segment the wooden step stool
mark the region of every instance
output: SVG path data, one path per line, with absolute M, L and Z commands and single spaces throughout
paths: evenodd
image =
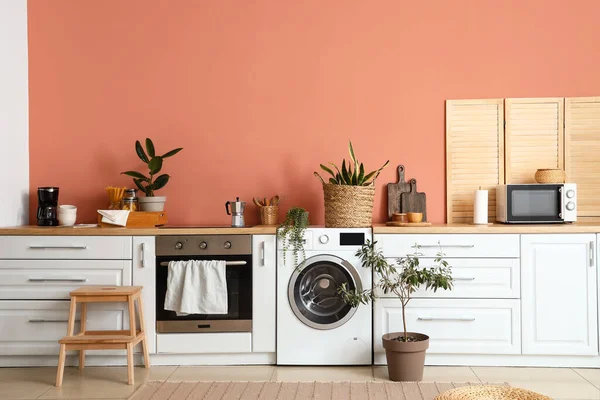
M 132 385 L 134 381 L 133 348 L 141 341 L 145 367 L 149 369 L 149 358 L 146 340 L 143 310 L 143 304 L 141 296 L 142 287 L 138 286 L 86 286 L 70 292 L 71 302 L 68 322 L 67 335 L 59 340 L 60 346 L 58 368 L 56 382 L 57 387 L 62 385 L 66 354 L 70 350 L 79 350 L 79 369 L 84 369 L 85 350 L 114 349 L 127 349 L 128 384 Z M 129 330 L 86 331 L 87 303 L 107 303 L 110 302 L 128 302 L 129 318 Z M 74 327 L 76 315 L 77 303 L 81 303 L 81 320 L 80 324 L 81 330 L 78 334 L 74 334 Z M 136 330 L 135 305 L 137 299 L 138 312 L 140 323 L 140 330 Z

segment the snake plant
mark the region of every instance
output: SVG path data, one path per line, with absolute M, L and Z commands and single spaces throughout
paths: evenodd
M 377 170 L 365 173 L 364 163 L 359 163 L 355 155 L 351 140 L 348 145 L 351 160 L 347 164 L 344 158 L 341 165 L 341 170 L 335 163 L 330 163 L 334 170 L 322 164 L 320 164 L 321 169 L 331 175 L 328 180 L 328 183 L 338 185 L 363 186 L 368 186 L 374 183 L 375 180 L 383 169 L 389 164 L 389 160 L 385 162 L 385 164 Z M 321 180 L 322 184 L 326 184 L 326 182 L 316 170 L 313 174 Z
M 151 139 L 146 138 L 145 143 L 147 154 L 144 150 L 140 142 L 141 141 L 136 141 L 135 146 L 136 152 L 138 156 L 143 162 L 147 164 L 149 171 L 149 177 L 137 171 L 127 171 L 120 173 L 133 177 L 134 184 L 148 197 L 154 197 L 154 191 L 162 188 L 168 183 L 170 176 L 167 174 L 160 175 L 155 178 L 153 177 L 161 171 L 163 163 L 163 159 L 170 157 L 178 153 L 183 148 L 177 148 L 166 153 L 161 156 L 156 155 L 154 145 Z

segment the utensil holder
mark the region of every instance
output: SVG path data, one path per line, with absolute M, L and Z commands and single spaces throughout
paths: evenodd
M 279 206 L 263 206 L 258 208 L 259 212 L 260 225 L 278 225 L 278 220 Z

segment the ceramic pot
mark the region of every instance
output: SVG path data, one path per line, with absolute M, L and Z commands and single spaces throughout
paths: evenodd
M 164 211 L 164 204 L 166 201 L 166 196 L 154 196 L 152 197 L 142 197 L 138 198 L 139 205 L 141 211 L 146 211 L 153 212 Z
M 423 377 L 424 364 L 426 351 L 429 346 L 429 336 L 418 333 L 408 332 L 408 336 L 419 338 L 421 340 L 414 342 L 403 342 L 396 340 L 399 336 L 403 336 L 403 332 L 394 332 L 382 335 L 383 346 L 386 351 L 386 355 L 389 377 L 393 381 L 421 381 Z

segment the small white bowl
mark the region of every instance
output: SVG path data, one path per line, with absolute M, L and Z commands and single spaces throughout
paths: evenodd
M 58 218 L 60 227 L 61 226 L 72 226 L 75 224 L 76 220 L 76 214 L 74 213 L 65 214 L 63 213 L 64 214 L 59 214 Z

